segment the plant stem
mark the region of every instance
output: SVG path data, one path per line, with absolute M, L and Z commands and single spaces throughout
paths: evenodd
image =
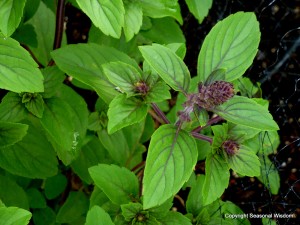
M 64 25 L 64 18 L 65 4 L 65 0 L 58 0 L 58 3 L 56 13 L 56 22 L 55 37 L 53 46 L 53 50 L 57 49 L 61 47 L 62 37 L 63 37 Z M 51 66 L 54 65 L 54 62 L 52 58 L 47 66 Z
M 158 104 L 152 103 L 151 104 L 151 105 L 156 114 L 162 119 L 164 123 L 169 124 L 170 124 L 170 122 L 167 118 L 166 116 L 157 105 Z
M 213 140 L 212 138 L 205 135 L 194 132 L 191 132 L 191 135 L 196 138 L 202 140 L 209 142 L 211 145 Z
M 212 118 L 207 122 L 208 123 L 204 126 L 200 126 L 194 129 L 192 132 L 198 132 L 207 127 L 224 119 L 219 116 L 217 116 Z

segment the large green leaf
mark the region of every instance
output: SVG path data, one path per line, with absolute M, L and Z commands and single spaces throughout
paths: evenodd
M 140 2 L 143 9 L 144 16 L 145 15 L 154 18 L 160 18 L 169 16 L 174 18 L 181 24 L 183 23 L 182 16 L 181 18 L 180 8 L 178 3 L 177 0 L 154 0 L 156 1 L 150 0 L 141 0 Z
M 177 193 L 184 183 L 189 179 L 197 160 L 197 147 L 194 139 L 186 132 L 182 130 L 176 131 L 177 127 L 170 125 L 163 125 L 155 131 L 155 132 L 152 136 L 147 156 L 143 182 L 143 207 L 146 209 L 162 204 L 173 195 Z
M 114 225 L 114 224 L 111 219 L 108 213 L 106 212 L 100 207 L 96 205 L 95 205 L 88 211 L 85 225 Z
M 29 209 L 29 204 L 27 196 L 24 190 L 14 181 L 7 177 L 0 175 L 0 179 L 1 183 L 0 188 L 0 198 L 6 206 L 14 206 L 19 207 L 25 209 Z M 0 223 L 1 225 L 1 221 L 0 219 Z
M 0 32 L 0 88 L 1 88 L 15 92 L 43 92 L 43 77 L 36 63 L 25 49 L 21 47 L 19 43 L 13 39 L 8 37 L 8 38 L 4 37 Z
M 106 163 L 106 161 L 109 161 L 109 157 L 107 155 L 107 151 L 103 146 L 98 138 L 94 136 L 93 139 L 83 146 L 78 157 L 75 161 L 72 162 L 71 166 L 74 171 L 82 180 L 89 184 L 93 182 L 88 172 L 88 168 L 92 166 L 96 165 L 99 163 Z
M 196 17 L 200 25 L 204 19 L 208 14 L 209 9 L 212 7 L 212 0 L 201 0 L 203 1 L 195 0 L 185 0 L 186 3 L 188 7 L 190 12 Z
M 124 6 L 122 0 L 106 1 L 108 0 L 92 0 L 88 1 L 84 0 L 76 0 L 81 9 L 87 14 L 92 21 L 94 25 L 98 27 L 104 34 L 109 35 L 116 38 L 119 38 L 121 34 L 121 30 L 124 24 L 124 17 L 125 11 Z
M 125 204 L 130 202 L 134 199 L 138 197 L 139 189 L 139 183 L 137 178 L 134 173 L 123 167 L 119 167 L 115 165 L 99 164 L 89 168 L 89 172 L 97 187 L 99 187 L 107 196 L 113 203 L 118 204 Z
M 186 208 L 188 213 L 192 213 L 195 218 L 200 212 L 203 207 L 203 198 L 202 193 L 205 176 L 201 175 L 199 176 L 198 176 L 196 181 L 193 186 L 192 186 L 187 199 L 186 204 Z
M 57 66 L 50 66 L 52 67 L 47 67 L 42 70 L 42 73 L 44 77 L 44 92 L 40 94 L 44 97 L 42 98 L 49 98 L 53 97 L 60 88 L 65 78 L 64 72 L 60 71 Z
M 77 192 L 71 191 L 73 192 L 70 192 L 68 197 L 67 199 L 57 213 L 56 222 L 60 223 L 64 223 L 75 224 L 73 223 L 88 211 L 88 204 L 89 204 L 87 196 L 82 192 L 78 191 Z
M 137 69 L 139 69 L 135 61 L 125 54 L 113 48 L 94 44 L 77 44 L 75 45 L 69 45 L 56 50 L 51 53 L 52 56 L 60 69 L 65 72 L 69 75 L 86 84 L 92 87 L 102 99 L 109 103 L 114 97 L 118 93 L 115 89 L 114 85 L 108 81 L 102 70 L 102 66 L 104 63 L 120 61 L 129 64 L 133 66 Z
M 19 142 L 10 147 L 0 150 L 0 166 L 8 171 L 13 174 L 26 177 L 33 178 L 44 178 L 52 176 L 57 173 L 57 163 L 56 155 L 51 145 L 41 131 L 41 129 L 36 128 L 30 125 L 26 136 Z
M 29 211 L 15 207 L 0 207 L 0 224 L 3 225 L 25 225 L 29 224 L 30 219 L 32 215 Z
M 160 224 L 163 225 L 192 225 L 192 224 L 189 218 L 188 218 L 181 213 L 172 211 L 170 211 L 166 216 L 161 219 L 159 219 Z
M 0 2 L 0 13 L 1 17 L 0 24 L 0 29 L 2 32 L 6 37 L 11 35 L 15 30 L 18 26 L 20 22 L 23 15 L 23 8 L 24 10 L 26 0 L 17 0 L 19 1 L 13 0 L 4 0 Z
M 241 145 L 239 150 L 236 154 L 232 156 L 228 156 L 227 160 L 230 167 L 236 172 L 241 175 L 247 176 L 251 176 L 251 177 L 260 175 L 260 162 L 258 156 L 253 152 L 245 146 Z
M 189 88 L 190 80 L 190 76 L 189 71 L 187 67 L 181 59 L 170 49 L 161 45 L 154 44 L 151 46 L 143 46 L 139 48 L 143 56 L 147 63 L 149 63 L 152 68 L 160 75 L 162 79 L 176 91 L 187 92 Z
M 226 188 L 228 187 L 230 174 L 229 171 L 229 167 L 224 158 L 216 154 L 212 155 L 213 154 L 209 154 L 206 159 L 205 170 L 205 178 L 203 187 L 202 191 L 203 201 L 203 205 L 207 205 L 211 203 L 221 196 Z
M 128 41 L 133 38 L 134 35 L 138 33 L 142 25 L 143 19 L 143 14 L 141 5 L 136 1 L 124 1 L 125 12 L 124 19 L 124 33 L 127 41 Z
M 149 39 L 149 41 L 161 44 L 180 43 L 185 43 L 185 38 L 181 29 L 177 22 L 172 18 L 168 17 L 164 17 L 166 18 L 162 18 L 152 19 L 151 21 L 152 25 L 150 29 L 145 30 L 141 30 L 140 33 L 145 38 Z M 165 35 L 160 35 L 163 33 Z
M 260 38 L 259 24 L 254 13 L 246 12 L 238 12 L 217 23 L 212 29 L 206 37 L 203 43 L 198 59 L 198 77 L 199 81 L 204 82 L 213 71 L 222 68 L 226 69 L 226 81 L 232 81 L 240 77 L 252 63 L 253 60 L 256 54 Z
M 53 11 L 46 6 L 44 2 L 41 1 L 38 9 L 34 16 L 25 24 L 30 24 L 34 27 L 38 44 L 36 47 L 30 46 L 30 48 L 33 53 L 42 65 L 46 66 L 50 60 L 51 58 L 50 53 L 53 48 L 54 39 L 55 33 L 55 15 Z
M 23 138 L 26 134 L 28 129 L 28 125 L 19 123 L 15 123 L 0 121 L 0 149 L 3 148 L 10 146 L 22 140 Z
M 59 157 L 66 165 L 71 163 L 72 160 L 76 157 L 77 153 L 77 145 L 78 131 L 75 130 L 75 125 L 73 121 L 76 117 L 74 111 L 68 103 L 59 98 L 51 98 L 49 99 L 45 99 L 45 108 L 43 118 L 40 120 L 43 127 L 46 131 L 50 139 L 49 139 L 53 145 Z
M 275 121 L 273 120 L 272 116 L 265 107 L 260 105 L 253 100 L 242 96 L 235 96 L 229 100 L 221 105 L 216 107 L 213 111 L 220 116 L 230 122 L 236 124 L 245 125 L 245 126 L 260 130 L 278 130 L 279 128 Z
M 146 117 L 147 113 L 148 106 L 139 100 L 133 97 L 131 98 L 126 98 L 126 95 L 122 94 L 124 95 L 119 95 L 115 97 L 111 103 L 110 103 L 108 112 L 107 113 L 109 119 L 108 124 L 108 133 L 111 134 L 119 130 L 124 127 L 140 122 Z

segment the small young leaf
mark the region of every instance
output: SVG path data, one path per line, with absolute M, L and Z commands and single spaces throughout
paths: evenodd
M 160 205 L 176 193 L 177 193 L 184 183 L 189 179 L 197 160 L 197 147 L 194 139 L 183 130 L 179 130 L 177 135 L 176 127 L 172 125 L 163 125 L 155 131 L 155 132 L 152 136 L 148 152 L 143 181 L 143 207 L 146 209 Z
M 139 48 L 142 54 L 145 59 L 156 72 L 160 75 L 162 79 L 176 91 L 187 92 L 189 88 L 190 78 L 189 70 L 181 59 L 170 49 L 161 45 L 155 44 L 151 46 L 143 46 Z
M 31 189 L 27 189 L 26 192 L 28 197 L 29 203 L 29 207 L 32 208 L 36 209 L 37 208 L 45 208 L 47 205 L 46 201 L 44 197 L 41 193 L 37 188 L 29 188 Z
M 109 119 L 108 124 L 108 133 L 111 134 L 119 130 L 124 127 L 140 122 L 146 117 L 147 113 L 148 106 L 139 100 L 132 97 L 133 98 L 128 98 L 127 99 L 125 95 L 119 95 L 114 98 L 114 100 L 109 104 L 109 109 L 107 114 Z
M 96 205 L 95 205 L 88 211 L 85 225 L 114 225 L 114 224 L 111 219 L 108 213 L 106 212 L 100 207 Z
M 121 30 L 124 24 L 124 17 L 125 11 L 124 6 L 122 0 L 106 1 L 108 0 L 92 0 L 88 1 L 84 0 L 76 0 L 82 11 L 86 13 L 92 21 L 95 26 L 97 27 L 105 34 L 116 38 L 120 38 L 121 34 Z
M 143 212 L 143 205 L 139 203 L 134 203 L 130 202 L 132 203 L 126 204 L 121 205 L 122 213 L 123 217 L 124 215 L 125 220 L 131 222 L 142 210 Z
M 227 158 L 228 163 L 231 169 L 232 169 L 239 174 L 246 176 L 251 176 L 251 177 L 260 175 L 260 163 L 258 158 L 256 154 L 251 151 L 251 149 L 249 149 L 245 146 L 241 145 L 240 148 L 236 154 Z
M 204 19 L 208 14 L 209 9 L 212 7 L 212 0 L 206 0 L 202 1 L 196 0 L 185 0 L 190 12 L 196 17 L 200 25 Z
M 44 97 L 42 98 L 49 98 L 53 97 L 59 88 L 62 84 L 65 78 L 65 77 L 64 73 L 60 70 L 59 70 L 57 66 L 50 66 L 52 67 L 47 67 L 42 70 L 42 73 L 44 77 L 44 92 L 40 94 Z
M 117 86 L 122 93 L 124 92 L 126 93 L 128 97 L 132 95 L 136 94 L 135 85 L 135 84 L 141 80 L 141 71 L 138 71 L 137 69 L 130 65 L 122 62 L 110 62 L 112 63 L 105 64 L 103 65 L 103 69 L 104 73 L 110 82 Z
M 205 82 L 209 75 L 214 71 L 221 68 L 226 68 L 226 81 L 233 81 L 241 76 L 251 64 L 256 54 L 260 38 L 259 24 L 254 13 L 246 12 L 239 12 L 229 16 L 215 25 L 206 37 L 203 43 L 198 59 L 198 78 L 200 82 Z
M 206 159 L 205 170 L 206 173 L 202 192 L 203 200 L 203 205 L 207 205 L 211 203 L 221 196 L 226 188 L 228 187 L 230 174 L 229 171 L 229 167 L 225 160 L 220 156 L 216 154 L 212 155 L 213 154 L 209 154 Z
M 0 4 L 0 13 L 1 17 L 0 24 L 0 29 L 5 36 L 7 37 L 11 35 L 15 30 L 18 26 L 21 21 L 21 19 L 23 15 L 23 10 L 25 6 L 26 0 L 13 1 L 9 0 L 11 1 L 1 1 Z
M 35 94 L 29 101 L 25 103 L 25 106 L 29 112 L 30 112 L 35 116 L 39 118 L 42 118 L 44 110 L 44 102 L 42 97 L 43 96 L 39 94 Z
M 60 195 L 65 189 L 67 185 L 67 180 L 65 176 L 59 173 L 59 174 L 56 175 L 52 177 L 47 178 L 45 182 L 45 195 L 48 200 L 54 199 Z
M 134 35 L 138 33 L 142 25 L 143 19 L 143 14 L 141 5 L 136 1 L 124 1 L 125 12 L 124 19 L 124 32 L 126 39 L 126 41 L 128 41 L 133 38 Z
M 46 224 L 53 225 L 56 223 L 56 215 L 52 208 L 51 208 L 47 206 L 47 207 L 40 209 L 35 209 L 33 215 L 33 221 L 35 225 L 42 225 Z
M 15 123 L 0 121 L 0 149 L 3 148 L 13 145 L 18 142 L 22 140 L 25 135 L 27 134 L 28 127 L 29 126 L 25 124 Z
M 145 102 L 150 103 L 157 103 L 162 102 L 168 99 L 171 99 L 171 95 L 169 89 L 170 89 L 168 85 L 165 84 L 165 82 L 159 81 L 152 86 L 146 96 L 145 101 Z
M 74 224 L 73 222 L 80 218 L 83 215 L 88 211 L 88 203 L 89 205 L 88 199 L 83 192 L 77 191 L 78 192 L 71 191 L 67 199 L 63 205 L 59 210 L 57 214 L 56 221 L 56 222 L 61 223 L 65 223 Z
M 89 168 L 89 172 L 96 185 L 104 192 L 113 203 L 118 204 L 125 204 L 131 201 L 132 199 L 137 197 L 139 190 L 139 183 L 137 178 L 134 173 L 123 167 L 119 167 L 115 165 L 99 164 Z
M 260 105 L 253 100 L 242 96 L 235 96 L 226 102 L 221 105 L 216 107 L 213 111 L 220 116 L 230 122 L 237 124 L 245 125 L 245 126 L 260 130 L 279 130 L 278 126 L 274 120 L 273 120 L 272 116 L 265 107 Z
M 44 89 L 43 84 L 43 77 L 36 63 L 25 49 L 21 47 L 19 43 L 13 39 L 8 37 L 8 38 L 4 37 L 0 32 L 0 88 L 8 90 L 19 93 L 22 92 L 43 92 Z
M 1 225 L 28 225 L 32 215 L 29 211 L 15 207 L 0 207 L 0 217 Z

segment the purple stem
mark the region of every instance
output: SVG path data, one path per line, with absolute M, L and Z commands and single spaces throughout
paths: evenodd
M 211 145 L 213 140 L 212 138 L 202 134 L 194 132 L 191 132 L 192 136 L 198 139 L 206 141 L 210 143 Z
M 219 116 L 217 116 L 215 117 L 210 119 L 205 126 L 200 126 L 194 129 L 192 132 L 198 132 L 207 127 L 224 119 Z
M 155 112 L 164 122 L 164 123 L 169 124 L 170 124 L 170 121 L 169 121 L 164 113 L 165 112 L 162 112 L 160 108 L 159 108 L 157 104 L 153 103 L 151 103 L 151 106 Z

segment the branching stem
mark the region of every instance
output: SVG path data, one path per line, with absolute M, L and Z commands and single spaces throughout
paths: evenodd
M 158 104 L 152 103 L 151 104 L 151 105 L 156 114 L 162 119 L 164 123 L 169 124 L 170 124 L 170 122 L 167 118 L 166 116 L 157 105 Z
M 195 138 L 209 142 L 211 145 L 213 140 L 212 138 L 202 134 L 195 132 L 191 132 L 191 135 Z
M 208 123 L 204 126 L 200 126 L 196 128 L 191 132 L 194 132 L 196 133 L 211 125 L 223 120 L 224 119 L 219 116 L 217 116 L 212 118 L 207 122 Z

